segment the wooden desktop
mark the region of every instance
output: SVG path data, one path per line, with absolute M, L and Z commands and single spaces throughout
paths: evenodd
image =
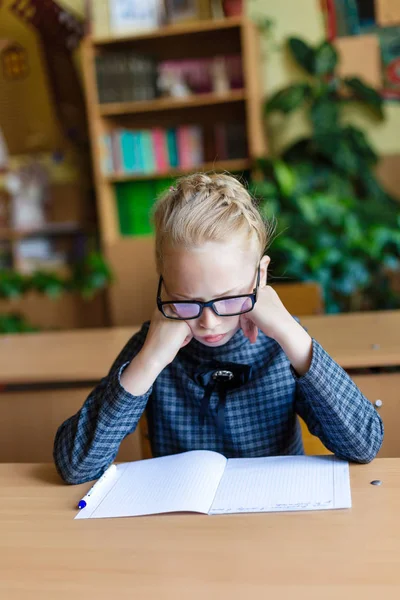
M 70 486 L 62 484 L 52 465 L 2 464 L 0 469 L 0 598 L 7 600 L 81 600 L 85 598 L 131 600 L 132 598 L 174 600 L 186 598 L 192 600 L 295 599 L 392 600 L 400 598 L 400 520 L 397 515 L 400 504 L 400 459 L 378 459 L 368 465 L 351 465 L 352 509 L 334 511 L 208 516 L 190 514 L 81 521 L 74 521 L 77 503 L 90 485 Z M 381 486 L 371 485 L 370 481 L 380 479 Z

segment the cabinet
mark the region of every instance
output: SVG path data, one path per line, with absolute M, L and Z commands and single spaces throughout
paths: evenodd
M 263 95 L 259 70 L 258 33 L 256 26 L 245 17 L 233 17 L 215 20 L 205 20 L 168 26 L 126 37 L 96 39 L 88 36 L 83 45 L 83 70 L 92 152 L 97 204 L 103 248 L 116 277 L 109 293 L 110 318 L 113 325 L 137 325 L 151 316 L 157 279 L 154 261 L 154 240 L 152 235 L 122 235 L 117 200 L 118 187 L 123 183 L 175 178 L 193 171 L 229 171 L 240 175 L 252 169 L 255 159 L 266 155 L 262 107 Z M 180 98 L 165 97 L 131 102 L 100 103 L 96 80 L 96 57 L 125 50 L 133 51 L 158 61 L 208 59 L 224 55 L 240 56 L 243 78 L 242 88 L 220 92 L 196 93 Z M 191 168 L 175 167 L 161 173 L 104 173 L 104 141 L 112 132 L 126 128 L 133 131 L 175 128 L 192 124 L 201 127 L 204 134 L 204 162 Z M 205 143 L 218 122 L 241 125 L 245 133 L 246 149 L 242 156 L 221 159 L 212 144 Z

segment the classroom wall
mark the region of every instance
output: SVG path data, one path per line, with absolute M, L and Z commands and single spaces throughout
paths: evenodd
M 57 2 L 61 7 L 74 12 L 79 16 L 84 16 L 85 0 L 58 0 L 58 2 Z
M 263 82 L 265 91 L 268 95 L 295 80 L 303 78 L 302 73 L 290 60 L 283 48 L 283 44 L 289 36 L 294 35 L 301 37 L 313 45 L 324 38 L 324 23 L 318 0 L 246 0 L 247 10 L 250 16 L 262 16 L 271 19 L 274 23 L 271 35 L 262 43 L 263 57 L 262 64 Z M 382 123 L 376 121 L 372 121 L 356 107 L 349 108 L 347 115 L 353 124 L 364 128 L 380 154 L 393 154 L 400 153 L 400 102 L 386 102 L 386 121 Z M 271 129 L 274 145 L 274 149 L 278 151 L 287 144 L 300 137 L 309 130 L 304 114 L 296 114 L 275 121 L 274 125 Z

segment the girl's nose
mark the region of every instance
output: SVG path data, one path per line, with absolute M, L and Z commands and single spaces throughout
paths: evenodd
M 213 311 L 209 306 L 203 310 L 202 314 L 199 319 L 199 326 L 204 329 L 213 330 L 219 323 L 219 318 Z

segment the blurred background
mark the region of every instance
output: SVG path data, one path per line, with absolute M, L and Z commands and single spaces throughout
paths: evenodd
M 271 281 L 293 313 L 310 314 L 394 309 L 400 307 L 400 210 L 400 2 L 394 0 L 70 0 L 4 0 L 0 2 L 0 332 L 7 333 L 141 324 L 152 315 L 156 282 L 150 212 L 155 199 L 182 174 L 200 170 L 229 171 L 240 177 L 250 188 L 267 218 L 277 218 L 277 234 L 270 247 Z

